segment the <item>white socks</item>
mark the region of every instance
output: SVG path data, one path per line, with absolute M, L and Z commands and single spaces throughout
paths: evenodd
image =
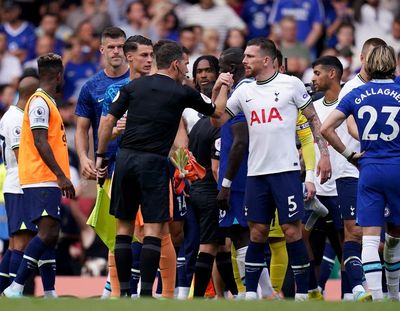
M 367 282 L 368 288 L 373 296 L 373 300 L 383 300 L 382 284 L 381 286 L 382 278 L 382 267 L 378 251 L 380 240 L 380 236 L 363 236 L 362 241 L 362 252 L 361 257 L 364 271 Z

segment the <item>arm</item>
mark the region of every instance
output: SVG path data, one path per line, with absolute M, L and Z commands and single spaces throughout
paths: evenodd
M 56 161 L 52 150 L 48 142 L 48 129 L 34 129 L 32 130 L 34 141 L 35 146 L 39 153 L 43 161 L 56 176 L 57 178 L 57 183 L 61 190 L 63 195 L 69 198 L 74 198 L 75 194 L 74 188 L 70 180 L 66 177 L 64 173 Z
M 211 159 L 211 168 L 213 176 L 216 182 L 217 180 L 218 182 L 218 176 L 219 164 L 219 160 L 213 159 Z
M 324 122 L 321 128 L 321 132 L 328 142 L 334 149 L 340 153 L 342 153 L 345 151 L 346 147 L 340 139 L 335 130 L 337 128 L 345 121 L 346 117 L 344 113 L 336 109 L 335 110 L 331 112 L 327 119 Z
M 323 27 L 321 23 L 317 22 L 314 22 L 312 28 L 305 41 L 305 44 L 310 48 L 312 48 L 314 46 L 321 36 L 323 32 Z
M 315 157 L 315 153 L 313 137 L 311 130 L 308 123 L 300 113 L 298 119 L 297 131 L 296 131 L 300 141 L 303 158 L 306 168 L 306 172 L 305 185 L 307 189 L 307 200 L 311 199 L 315 196 L 316 192 L 314 181 Z
M 102 163 L 106 153 L 108 145 L 111 139 L 112 135 L 113 128 L 117 122 L 117 118 L 109 113 L 105 118 L 102 118 L 99 127 L 98 132 L 99 138 L 98 143 L 98 147 L 96 152 L 97 156 L 96 158 L 96 162 L 97 178 L 104 178 L 107 172 L 107 167 L 102 167 Z
M 321 127 L 321 123 L 318 116 L 312 103 L 303 110 L 303 114 L 307 119 L 309 123 L 316 143 L 319 149 L 321 157 L 319 162 L 317 166 L 317 176 L 321 176 L 320 183 L 322 184 L 326 182 L 331 176 L 331 166 L 329 158 L 329 154 L 326 140 L 322 136 L 320 131 Z
M 77 124 L 75 136 L 75 145 L 77 153 L 79 158 L 83 176 L 88 179 L 96 179 L 96 172 L 94 164 L 92 160 L 88 157 L 89 143 L 89 131 L 91 124 L 90 119 L 83 117 L 77 116 Z
M 231 129 L 233 134 L 233 142 L 229 153 L 228 164 L 224 177 L 228 182 L 234 179 L 239 169 L 244 157 L 246 151 L 248 147 L 248 130 L 246 122 L 239 122 L 232 125 Z M 230 187 L 227 187 L 227 184 L 223 183 L 223 185 L 217 197 L 217 202 L 219 209 L 228 211 L 229 207 Z
M 13 149 L 16 159 L 16 160 L 18 164 L 19 156 L 19 148 L 14 148 L 16 149 Z
M 172 153 L 173 152 L 177 149 L 180 148 L 188 148 L 188 135 L 184 121 L 183 117 L 181 117 L 178 130 L 173 144 L 170 152 Z
M 358 129 L 354 118 L 351 114 L 346 120 L 347 126 L 348 131 L 351 136 L 358 141 L 359 141 L 359 136 Z

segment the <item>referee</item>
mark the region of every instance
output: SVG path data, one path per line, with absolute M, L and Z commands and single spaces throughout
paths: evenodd
M 117 218 L 117 232 L 115 250 L 116 263 L 121 289 L 121 297 L 130 295 L 129 285 L 131 261 L 131 244 L 133 232 L 133 222 L 140 203 L 144 222 L 144 236 L 140 268 L 142 281 L 141 296 L 152 296 L 152 288 L 160 258 L 161 235 L 168 230 L 167 222 L 169 218 L 169 171 L 167 157 L 176 135 L 182 113 L 185 108 L 192 108 L 205 115 L 221 116 L 225 109 L 214 105 L 209 98 L 186 86 L 181 86 L 187 72 L 188 56 L 176 42 L 167 42 L 155 51 L 158 72 L 154 75 L 140 78 L 132 81 L 120 90 L 110 108 L 109 113 L 101 122 L 99 129 L 99 140 L 96 165 L 98 177 L 103 177 L 106 171 L 101 168 L 103 158 L 107 157 L 106 150 L 111 137 L 112 128 L 128 109 L 126 128 L 120 145 L 121 149 L 117 156 L 112 188 L 110 212 Z M 226 99 L 227 89 L 232 83 L 231 74 L 224 74 L 217 80 L 214 97 Z

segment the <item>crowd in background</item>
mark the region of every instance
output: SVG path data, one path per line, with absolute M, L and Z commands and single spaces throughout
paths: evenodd
M 63 231 L 58 249 L 60 259 L 57 265 L 57 273 L 73 275 L 86 274 L 97 275 L 106 273 L 107 250 L 84 223 L 95 200 L 94 186 L 79 176 L 79 163 L 74 150 L 75 106 L 82 85 L 96 72 L 104 68 L 99 50 L 100 34 L 105 27 L 112 25 L 121 27 L 128 37 L 135 34 L 146 36 L 155 42 L 160 39 L 171 39 L 179 42 L 190 51 L 190 68 L 200 55 L 220 56 L 221 51 L 229 47 L 244 47 L 248 39 L 262 36 L 273 39 L 287 60 L 286 69 L 288 73 L 298 76 L 305 83 L 310 83 L 312 75 L 311 62 L 321 55 L 333 55 L 339 58 L 344 68 L 343 81 L 347 81 L 357 73 L 360 66 L 359 55 L 363 42 L 369 37 L 379 37 L 395 48 L 398 58 L 398 74 L 400 74 L 400 2 L 396 0 L 237 0 L 147 0 L 140 1 L 124 0 L 62 0 L 18 1 L 2 0 L 0 6 L 0 112 L 1 116 L 16 100 L 16 86 L 24 71 L 37 69 L 36 58 L 51 51 L 62 55 L 65 68 L 64 76 L 65 80 L 63 99 L 58 103 L 66 128 L 74 183 L 80 188 L 78 200 L 64 201 L 63 216 Z

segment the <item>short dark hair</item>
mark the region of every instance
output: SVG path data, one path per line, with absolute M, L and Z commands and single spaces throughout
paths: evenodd
M 141 35 L 133 35 L 135 36 L 130 36 L 125 42 L 123 46 L 123 51 L 125 55 L 129 52 L 136 52 L 138 48 L 139 44 L 140 45 L 152 46 L 153 45 L 151 40 Z
M 275 43 L 271 40 L 266 38 L 260 37 L 256 38 L 255 38 L 248 41 L 247 46 L 258 46 L 263 54 L 267 55 L 270 57 L 274 60 L 277 56 L 277 49 Z
M 367 54 L 371 47 L 384 46 L 386 45 L 386 43 L 383 39 L 375 37 L 373 38 L 371 38 L 365 41 L 362 47 L 362 55 L 363 53 L 366 58 L 366 55 L 364 54 Z
M 57 54 L 53 53 L 49 53 L 39 57 L 37 61 L 38 65 L 38 71 L 40 79 L 53 77 L 57 74 L 62 72 L 63 68 L 63 65 L 61 56 Z
M 108 27 L 104 29 L 101 35 L 101 39 L 110 38 L 114 39 L 121 38 L 121 37 L 125 39 L 126 39 L 126 35 L 124 31 L 121 28 L 117 27 Z
M 176 60 L 181 60 L 183 57 L 183 53 L 184 53 L 182 48 L 178 43 L 174 42 L 165 42 L 160 46 L 156 48 L 155 49 L 155 56 L 158 70 L 159 69 L 165 69 L 169 68 L 172 62 Z
M 193 32 L 194 34 L 195 29 L 194 31 L 195 26 L 191 25 L 190 26 L 186 26 L 179 28 L 178 33 L 179 31 L 179 35 L 183 32 L 187 31 L 189 32 Z
M 315 60 L 312 64 L 312 69 L 316 66 L 321 65 L 324 69 L 328 70 L 333 69 L 337 72 L 336 73 L 338 81 L 340 81 L 343 73 L 343 66 L 339 59 L 337 57 L 333 56 L 323 56 Z
M 170 43 L 176 43 L 175 41 L 167 39 L 160 39 L 160 40 L 156 42 L 153 46 L 154 53 L 156 53 L 159 48 L 165 44 Z
M 237 47 L 235 48 L 229 48 L 223 51 L 221 54 L 219 59 L 220 67 L 225 67 L 226 65 L 229 69 L 230 67 L 229 72 L 233 74 L 236 74 L 241 76 L 244 75 L 245 70 L 242 62 L 244 57 L 244 53 L 242 49 Z

